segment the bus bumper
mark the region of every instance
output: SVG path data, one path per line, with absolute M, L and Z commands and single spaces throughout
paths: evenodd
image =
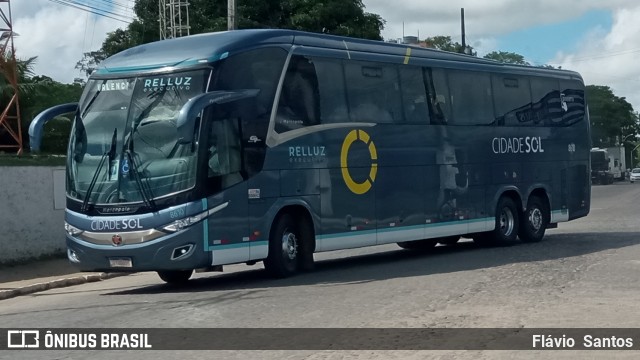
M 99 245 L 66 235 L 67 253 L 70 262 L 82 271 L 125 272 L 172 270 L 189 270 L 207 267 L 211 265 L 211 257 L 210 252 L 205 251 L 203 242 L 195 239 L 202 239 L 200 227 L 193 227 L 177 233 L 168 235 L 151 241 L 135 244 L 126 244 L 121 246 Z

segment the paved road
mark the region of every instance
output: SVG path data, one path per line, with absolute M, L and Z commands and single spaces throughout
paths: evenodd
M 0 324 L 4 327 L 307 327 L 610 327 L 639 327 L 640 318 L 640 184 L 618 183 L 610 186 L 594 186 L 592 192 L 592 212 L 588 217 L 560 225 L 558 229 L 549 230 L 544 242 L 503 248 L 479 248 L 467 241 L 452 247 L 438 247 L 433 252 L 420 254 L 398 249 L 395 245 L 320 254 L 317 271 L 290 279 L 274 280 L 266 278 L 259 265 L 252 268 L 242 265 L 227 267 L 225 273 L 198 274 L 190 286 L 184 289 L 165 287 L 154 273 L 138 274 L 80 286 L 58 289 L 0 302 Z M 214 356 L 224 358 L 286 358 L 337 359 L 346 356 L 353 358 L 423 358 L 423 352 L 321 352 L 305 351 L 301 352 L 223 352 Z M 107 353 L 54 352 L 12 353 L 9 358 L 107 358 Z M 445 351 L 428 354 L 444 358 L 513 357 L 509 352 L 463 352 Z M 175 359 L 177 354 L 169 352 L 153 352 L 156 359 Z M 212 354 L 180 352 L 180 356 L 210 358 Z M 555 358 L 576 358 L 577 352 L 557 352 Z M 612 353 L 587 352 L 578 356 L 609 357 Z M 541 355 L 534 352 L 520 352 L 517 356 L 535 358 Z M 126 356 L 149 357 L 151 352 L 137 352 Z M 626 352 L 615 355 L 632 358 L 638 353 Z

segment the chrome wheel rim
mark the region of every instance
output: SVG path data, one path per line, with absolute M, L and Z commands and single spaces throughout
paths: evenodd
M 540 230 L 542 226 L 543 219 L 541 210 L 537 208 L 533 208 L 529 213 L 529 217 L 528 218 L 529 222 L 532 227 L 536 232 Z
M 513 232 L 515 225 L 515 219 L 512 211 L 508 208 L 503 208 L 500 215 L 499 220 L 500 227 L 501 233 L 505 236 L 510 236 Z
M 297 254 L 298 241 L 296 235 L 292 232 L 285 230 L 282 237 L 282 250 L 285 257 L 291 260 L 293 260 L 296 258 Z

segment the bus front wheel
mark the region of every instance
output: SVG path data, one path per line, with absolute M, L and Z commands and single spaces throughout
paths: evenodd
M 173 270 L 171 271 L 159 271 L 157 272 L 160 278 L 167 283 L 173 285 L 181 285 L 186 283 L 190 278 L 194 270 Z
M 473 237 L 475 243 L 484 246 L 506 246 L 515 244 L 517 241 L 519 229 L 519 213 L 518 208 L 514 200 L 507 196 L 503 196 L 499 200 L 496 207 L 495 224 L 495 229 L 490 232 L 478 234 Z
M 522 217 L 519 232 L 520 239 L 525 242 L 540 242 L 543 238 L 550 219 L 550 215 L 549 208 L 546 203 L 542 198 L 536 196 L 531 198 L 527 203 L 527 207 Z
M 267 258 L 264 261 L 265 268 L 269 274 L 280 279 L 296 274 L 300 269 L 305 267 L 303 263 L 304 260 L 309 261 L 303 252 L 307 251 L 308 244 L 303 244 L 304 241 L 308 241 L 311 239 L 305 238 L 304 223 L 295 221 L 294 217 L 290 214 L 285 213 L 279 217 L 269 239 L 269 250 Z

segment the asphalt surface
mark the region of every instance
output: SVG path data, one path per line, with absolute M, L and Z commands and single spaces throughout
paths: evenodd
M 365 327 L 388 328 L 423 327 L 513 328 L 631 328 L 640 325 L 640 184 L 618 183 L 592 187 L 592 210 L 589 216 L 548 231 L 543 242 L 498 248 L 480 248 L 468 240 L 453 246 L 440 246 L 428 253 L 418 253 L 399 249 L 393 245 L 318 254 L 316 271 L 288 279 L 276 280 L 267 278 L 259 264 L 252 267 L 241 265 L 225 267 L 225 273 L 197 274 L 186 288 L 166 287 L 154 273 L 144 273 L 36 293 L 0 301 L 0 322 L 3 328 L 20 327 L 80 328 L 91 327 L 145 328 L 254 328 Z M 431 352 L 409 351 L 272 351 L 255 352 L 229 351 L 212 353 L 189 351 L 114 352 L 44 351 L 34 352 L 12 351 L 0 355 L 8 358 L 85 358 L 98 359 L 116 356 L 163 359 L 188 358 L 265 358 L 282 359 L 397 358 L 538 358 L 542 356 L 557 358 L 637 358 L 637 352 L 565 351 L 541 353 L 537 351 L 514 352 L 504 351 L 445 351 Z

